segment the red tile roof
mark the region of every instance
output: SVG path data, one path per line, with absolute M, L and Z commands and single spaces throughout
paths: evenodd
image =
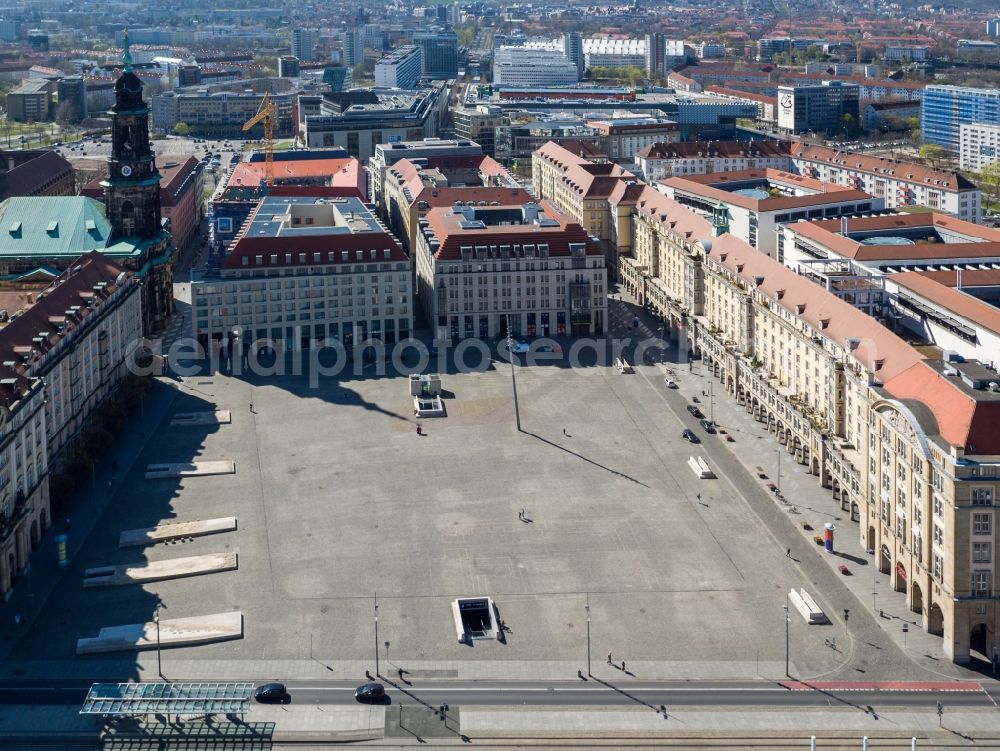
M 727 234 L 711 240 L 708 257 L 750 283 L 769 298 L 770 304 L 785 308 L 793 315 L 809 323 L 816 331 L 838 343 L 849 355 L 884 383 L 923 359 L 922 355 L 872 317 L 832 294 L 824 293 L 816 284 L 775 260 L 759 252 L 737 237 Z
M 958 273 L 953 271 L 931 272 L 914 272 L 891 273 L 888 278 L 910 292 L 936 304 L 951 312 L 995 333 L 1000 333 L 1000 309 L 984 301 L 956 288 Z M 988 274 L 994 279 L 993 284 L 1000 284 L 1000 270 L 989 270 L 981 273 Z M 976 271 L 963 271 L 963 284 L 972 283 Z M 947 277 L 951 283 L 942 283 L 941 277 Z
M 790 226 L 793 231 L 844 257 L 860 261 L 926 260 L 956 258 L 988 258 L 1000 256 L 1000 231 L 960 220 L 950 215 L 933 212 L 896 214 L 873 217 L 860 217 L 847 219 L 848 233 L 899 228 L 935 227 L 982 240 L 978 242 L 954 242 L 908 245 L 867 245 L 841 234 L 842 224 L 840 219 L 796 221 Z
M 973 183 L 956 172 L 934 169 L 920 164 L 866 155 L 820 146 L 795 143 L 791 146 L 793 158 L 819 162 L 835 168 L 860 171 L 880 176 L 886 176 L 898 180 L 921 184 L 930 187 L 953 191 L 978 189 Z
M 298 180 L 322 180 L 326 185 L 356 188 L 363 194 L 364 178 L 358 159 L 346 158 L 292 160 L 274 162 L 275 184 L 293 184 Z M 237 164 L 226 185 L 235 186 L 257 186 L 265 177 L 266 162 L 241 162 Z
M 92 298 L 99 304 L 118 290 L 118 281 L 124 269 L 99 251 L 93 251 L 82 256 L 45 289 L 37 294 L 34 303 L 26 306 L 0 332 L 0 379 L 11 379 L 14 383 L 10 386 L 0 386 L 0 403 L 9 406 L 30 387 L 31 380 L 27 375 L 32 364 L 41 356 L 59 344 L 62 339 L 99 311 L 98 306 L 88 307 L 86 300 Z M 75 306 L 80 306 L 76 313 L 67 316 L 66 311 Z M 105 285 L 101 290 L 94 289 L 100 282 Z
M 537 224 L 488 226 L 484 229 L 465 229 L 461 228 L 462 213 L 449 208 L 440 207 L 431 209 L 425 217 L 434 236 L 440 243 L 435 255 L 438 260 L 456 260 L 461 258 L 461 247 L 471 245 L 507 245 L 548 243 L 550 257 L 565 257 L 570 255 L 569 245 L 579 243 L 585 244 L 587 256 L 602 256 L 602 251 L 599 246 L 586 232 L 581 225 L 574 221 L 548 200 L 539 203 L 545 217 L 558 221 L 558 226 L 541 226 Z
M 870 199 L 870 195 L 863 191 L 827 183 L 808 177 L 771 168 L 766 168 L 670 177 L 659 182 L 663 185 L 725 203 L 756 211 L 773 211 L 846 201 Z M 759 199 L 737 194 L 714 186 L 754 179 L 765 179 L 771 182 L 801 187 L 816 192 L 798 196 L 782 196 Z
M 897 399 L 917 401 L 929 411 L 935 420 L 938 435 L 948 443 L 962 448 L 966 453 L 985 455 L 999 455 L 1000 451 L 1000 400 L 979 398 L 959 387 L 952 378 L 944 376 L 925 363 L 917 363 L 885 383 L 885 390 Z

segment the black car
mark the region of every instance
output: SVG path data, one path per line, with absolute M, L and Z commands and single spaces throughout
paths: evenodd
M 696 405 L 687 405 L 687 411 L 694 417 L 700 419 L 704 417 L 703 413 L 699 409 Z
M 385 696 L 385 691 L 384 686 L 380 683 L 372 682 L 361 685 L 357 688 L 354 695 L 356 700 L 362 702 L 372 702 L 382 700 Z
M 260 685 L 255 688 L 253 694 L 256 701 L 263 703 L 280 703 L 285 701 L 289 696 L 285 684 L 275 682 Z
M 712 434 L 717 433 L 714 424 L 709 420 L 705 419 L 701 419 L 700 422 L 701 427 L 705 430 L 706 433 Z
M 687 428 L 683 430 L 682 435 L 683 438 L 692 443 L 699 443 L 700 440 L 696 434 L 691 430 Z

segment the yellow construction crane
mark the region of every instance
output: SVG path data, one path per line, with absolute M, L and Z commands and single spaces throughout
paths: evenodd
M 244 132 L 248 131 L 258 124 L 263 122 L 264 130 L 265 172 L 265 183 L 269 188 L 273 186 L 274 182 L 273 149 L 273 124 L 277 114 L 277 109 L 275 105 L 270 99 L 269 93 L 266 92 L 264 96 L 257 114 L 245 123 L 242 128 Z

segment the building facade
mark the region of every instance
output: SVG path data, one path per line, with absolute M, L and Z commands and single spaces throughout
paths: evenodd
M 854 84 L 848 84 L 837 81 L 825 81 L 819 86 L 778 86 L 778 115 L 777 122 L 779 129 L 787 133 L 813 132 L 831 134 L 846 131 L 860 124 L 859 97 L 859 87 Z
M 18 86 L 8 92 L 6 98 L 7 115 L 12 120 L 20 122 L 44 122 L 52 119 L 52 83 L 47 79 L 27 79 Z
M 468 338 L 559 336 L 595 336 L 603 333 L 607 318 L 607 275 L 602 251 L 578 224 L 551 203 L 510 206 L 459 206 L 433 209 L 422 219 L 416 247 L 416 265 L 419 298 L 434 331 L 435 342 L 451 342 Z
M 978 172 L 988 165 L 1000 160 L 1000 124 L 967 123 L 960 126 L 960 140 L 959 155 L 960 167 L 965 170 Z
M 292 31 L 291 46 L 291 55 L 301 61 L 310 62 L 314 60 L 314 40 L 315 32 L 311 29 L 296 28 Z
M 680 127 L 676 122 L 662 118 L 617 118 L 606 120 L 593 120 L 586 122 L 587 126 L 594 129 L 598 136 L 598 147 L 613 161 L 627 163 L 631 163 L 639 151 L 654 144 L 676 142 L 680 140 Z
M 324 148 L 339 147 L 361 161 L 369 159 L 379 144 L 418 140 L 436 136 L 448 99 L 440 86 L 414 90 L 386 89 L 356 90 L 329 94 L 321 97 L 300 95 L 299 100 L 300 133 L 308 148 Z
M 413 44 L 421 48 L 422 76 L 429 79 L 452 79 L 456 77 L 458 69 L 458 43 L 456 34 L 453 30 L 430 29 L 413 33 Z
M 962 124 L 977 123 L 1000 126 L 1000 89 L 989 89 L 933 84 L 926 87 L 922 101 L 921 116 L 921 137 L 924 143 L 941 146 L 949 155 L 958 156 L 960 152 L 960 128 Z
M 717 141 L 704 142 L 657 143 L 641 150 L 635 155 L 634 162 L 638 172 L 646 182 L 652 184 L 672 176 L 692 175 L 749 169 L 791 169 L 791 157 L 788 143 L 784 141 Z
M 82 120 L 88 117 L 87 89 L 86 80 L 81 76 L 67 76 L 57 81 L 58 114 L 75 122 Z
M 385 55 L 376 62 L 374 74 L 376 87 L 410 89 L 415 87 L 421 76 L 422 62 L 422 52 L 420 47 L 413 45 L 398 48 Z
M 957 172 L 933 168 L 920 164 L 864 155 L 822 146 L 795 143 L 791 145 L 793 166 L 798 173 L 831 183 L 859 188 L 878 198 L 884 198 L 886 209 L 918 205 L 953 214 L 963 220 L 974 223 L 979 221 L 981 214 L 981 193 L 977 186 Z
M 578 80 L 577 66 L 560 51 L 535 49 L 522 47 L 502 47 L 494 51 L 493 74 L 493 83 L 497 86 L 525 87 L 530 86 L 568 86 L 576 84 Z
M 236 332 L 243 342 L 264 343 L 279 349 L 295 350 L 333 344 L 334 339 L 349 350 L 371 339 L 390 344 L 409 338 L 413 330 L 412 289 L 413 265 L 396 240 L 358 198 L 285 197 L 270 196 L 262 200 L 219 269 L 195 274 L 191 284 L 193 334 L 206 351 L 227 341 Z
M 684 340 L 730 397 L 766 426 L 787 456 L 802 466 L 832 493 L 872 559 L 929 633 L 943 636 L 942 651 L 957 663 L 977 656 L 988 664 L 996 652 L 991 639 L 998 618 L 993 606 L 997 531 L 994 507 L 1000 482 L 1000 438 L 992 426 L 1000 416 L 1000 395 L 987 387 L 990 370 L 977 363 L 933 362 L 863 312 L 727 233 L 723 224 L 700 218 L 648 187 L 629 199 L 629 211 L 620 211 L 623 283 L 666 322 L 666 331 Z

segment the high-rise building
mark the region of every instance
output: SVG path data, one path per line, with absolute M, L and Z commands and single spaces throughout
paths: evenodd
M 300 70 L 299 59 L 293 55 L 287 55 L 279 57 L 278 64 L 278 74 L 280 78 L 297 78 L 300 74 Z
M 340 92 L 351 88 L 352 82 L 352 72 L 350 67 L 338 66 L 325 67 L 323 74 L 323 82 L 330 86 L 331 92 Z
M 996 38 L 1000 36 L 1000 18 L 995 18 L 986 20 L 986 31 L 988 36 Z
M 563 52 L 565 57 L 576 65 L 578 75 L 578 79 L 582 79 L 585 71 L 585 60 L 582 37 L 579 32 L 569 32 L 563 35 Z
M 359 29 L 349 29 L 344 32 L 343 45 L 343 58 L 345 66 L 352 67 L 363 64 L 364 60 L 364 49 L 365 47 L 363 35 Z
M 675 66 L 683 64 L 686 59 L 686 54 L 683 40 L 670 40 L 663 33 L 646 34 L 645 43 L 645 63 L 647 72 L 651 75 L 669 73 Z
M 1000 124 L 1000 89 L 986 89 L 935 84 L 925 87 L 921 107 L 921 135 L 924 143 L 940 145 L 951 155 L 958 155 L 960 151 L 960 125 L 969 123 Z
M 960 167 L 965 170 L 978 172 L 988 165 L 1000 160 L 1000 125 L 976 123 L 960 125 Z
M 291 53 L 295 57 L 302 61 L 312 61 L 314 58 L 313 45 L 313 30 L 309 29 L 295 29 L 292 33 Z
M 832 134 L 859 123 L 859 85 L 837 81 L 825 81 L 818 85 L 796 86 L 779 86 L 778 91 L 778 128 L 788 133 L 821 132 Z
M 503 125 L 504 120 L 501 107 L 493 105 L 479 105 L 474 108 L 460 108 L 453 111 L 453 118 L 455 133 L 457 137 L 475 142 L 481 146 L 484 153 L 490 156 L 495 156 L 495 143 L 496 129 Z
M 57 95 L 59 106 L 59 115 L 71 121 L 79 121 L 88 117 L 87 96 L 87 88 L 85 79 L 81 76 L 67 76 L 57 81 Z
M 426 30 L 413 34 L 413 43 L 422 49 L 422 76 L 426 78 L 453 78 L 457 75 L 458 67 L 458 45 L 457 36 L 454 31 L 437 29 Z
M 199 65 L 191 63 L 179 65 L 177 70 L 178 74 L 177 83 L 177 87 L 198 86 L 202 81 L 201 69 Z
M 422 61 L 422 53 L 421 48 L 414 45 L 408 45 L 397 49 L 385 55 L 376 63 L 374 73 L 375 83 L 377 87 L 408 89 L 413 88 L 421 77 Z

